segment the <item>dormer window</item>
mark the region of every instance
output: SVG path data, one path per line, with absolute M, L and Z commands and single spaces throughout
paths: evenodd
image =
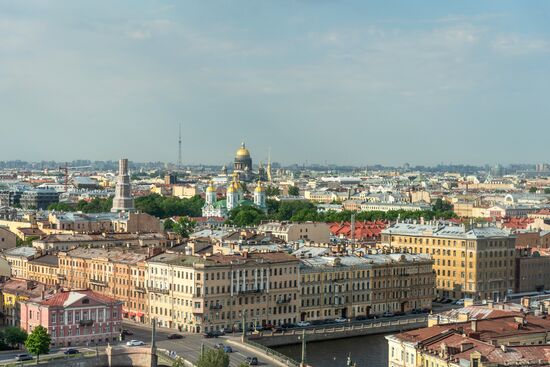
M 82 304 L 89 304 L 89 302 L 90 304 L 89 299 L 83 299 L 82 302 Z

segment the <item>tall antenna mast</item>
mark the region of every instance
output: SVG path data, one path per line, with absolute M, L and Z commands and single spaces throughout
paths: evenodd
M 178 169 L 181 169 L 182 163 L 182 149 L 181 130 L 181 122 L 179 125 L 179 130 L 178 149 L 178 160 L 177 165 Z

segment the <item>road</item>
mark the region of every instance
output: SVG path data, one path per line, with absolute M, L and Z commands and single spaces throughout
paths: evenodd
M 231 337 L 222 337 L 209 339 L 203 338 L 201 334 L 183 333 L 178 333 L 185 337 L 182 339 L 168 339 L 168 335 L 176 333 L 174 330 L 161 328 L 157 328 L 156 332 L 157 348 L 164 349 L 175 352 L 180 356 L 191 362 L 197 361 L 199 357 L 202 343 L 205 348 L 214 348 L 215 344 L 222 343 L 228 345 L 227 340 Z M 233 350 L 230 354 L 230 367 L 237 367 L 246 361 L 246 357 L 257 357 L 260 366 L 278 366 L 259 353 L 254 353 L 231 345 Z M 151 327 L 133 323 L 124 323 L 124 328 L 133 332 L 134 334 L 126 337 L 126 340 L 134 339 L 143 341 L 149 345 L 151 341 Z M 236 338 L 237 336 L 230 338 Z
M 27 352 L 23 351 L 12 351 L 14 352 L 4 353 L 0 354 L 0 365 L 11 363 L 15 362 L 15 356 L 19 354 L 23 354 Z M 49 354 L 40 356 L 41 361 L 57 357 L 64 356 L 63 352 L 69 348 L 64 348 L 60 349 L 56 348 L 51 350 Z M 96 352 L 95 348 L 79 347 L 75 347 L 82 353 L 91 354 Z M 105 346 L 104 346 L 98 348 L 101 354 L 105 350 Z M 32 359 L 35 359 L 34 355 Z

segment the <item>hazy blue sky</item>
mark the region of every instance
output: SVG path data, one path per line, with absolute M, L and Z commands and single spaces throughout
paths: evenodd
M 177 161 L 177 124 L 183 123 L 183 163 L 223 163 L 230 160 L 243 139 L 251 149 L 254 160 L 265 159 L 270 145 L 274 161 L 364 164 L 403 164 L 526 162 L 549 161 L 550 111 L 550 1 L 387 1 L 260 1 L 38 1 L 0 1 L 0 160 L 17 159 L 31 160 L 116 159 L 123 155 L 134 161 Z

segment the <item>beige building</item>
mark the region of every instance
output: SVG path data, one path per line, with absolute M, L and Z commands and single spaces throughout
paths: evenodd
M 297 223 L 283 222 L 273 222 L 260 225 L 258 228 L 258 233 L 270 234 L 286 242 L 301 241 L 299 240 L 308 241 L 312 241 L 318 243 L 328 243 L 330 238 L 330 232 L 329 227 L 326 223 L 314 222 Z
M 432 268 L 433 262 L 429 255 L 397 254 L 373 254 L 362 257 L 354 256 L 308 256 L 308 251 L 301 249 L 297 254 L 301 262 L 301 320 L 329 319 L 341 317 L 350 318 L 361 316 L 377 315 L 381 316 L 384 312 L 408 312 L 414 309 L 431 309 L 435 282 L 435 276 Z
M 514 269 L 515 263 L 515 237 L 507 230 L 487 225 L 483 226 L 471 227 L 462 225 L 418 224 L 398 222 L 382 231 L 382 246 L 390 248 L 397 248 L 412 253 L 431 255 L 434 260 L 434 269 L 436 273 L 436 287 L 438 296 L 454 298 L 495 299 L 504 297 L 508 292 L 513 292 L 515 285 Z
M 83 234 L 78 233 L 74 234 L 52 234 L 37 240 L 33 241 L 33 246 L 42 250 L 50 250 L 67 251 L 74 248 L 83 247 L 99 247 L 103 248 L 112 247 L 165 247 L 168 242 L 165 234 L 161 233 L 143 233 L 141 234 L 127 233 L 91 234 Z
M 299 311 L 299 261 L 292 256 L 284 253 L 260 253 L 236 255 L 226 255 L 218 254 L 206 257 L 200 257 L 168 252 L 149 259 L 146 279 L 149 296 L 150 316 L 156 318 L 161 326 L 193 332 L 201 332 L 219 330 L 231 330 L 240 326 L 244 317 L 248 326 L 291 323 L 297 322 Z
M 181 199 L 184 198 L 191 198 L 195 196 L 200 194 L 198 189 L 196 185 L 176 185 L 172 186 L 172 195 Z
M 0 227 L 0 249 L 8 249 L 16 247 L 17 241 L 17 237 L 15 233 L 10 231 L 11 230 L 7 227 Z
M 5 258 L 9 264 L 11 269 L 11 276 L 15 278 L 29 279 L 28 274 L 28 267 L 27 263 L 35 257 L 37 253 L 37 249 L 33 247 L 17 247 L 2 252 Z

